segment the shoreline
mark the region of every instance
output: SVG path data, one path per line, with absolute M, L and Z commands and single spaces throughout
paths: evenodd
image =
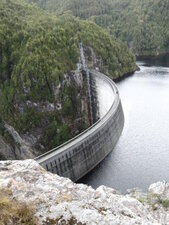
M 116 78 L 112 80 L 116 83 L 118 83 L 129 77 L 133 76 L 135 72 L 140 70 L 140 69 L 137 65 L 137 69 L 134 71 L 133 71 L 126 73 L 123 75 L 117 78 Z
M 133 53 L 135 56 L 137 61 L 138 58 L 145 58 L 149 57 L 153 58 L 164 57 L 168 55 L 169 55 L 169 51 L 167 52 L 161 52 L 157 54 L 150 54 L 152 53 L 148 54 L 139 54 Z

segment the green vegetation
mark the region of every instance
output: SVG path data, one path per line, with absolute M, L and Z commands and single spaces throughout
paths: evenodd
M 59 15 L 63 14 L 65 12 L 73 13 L 73 15 L 77 16 L 84 19 L 88 18 L 94 15 L 99 15 L 108 13 L 113 8 L 112 5 L 114 1 L 115 0 L 84 0 L 86 1 L 80 0 L 25 0 L 29 3 L 35 3 L 42 8 L 48 10 L 52 12 L 56 12 Z
M 69 131 L 67 125 L 63 124 L 57 125 L 59 124 L 55 121 L 51 123 L 50 124 L 47 128 L 45 132 L 44 137 L 42 142 L 44 145 L 48 145 L 48 148 L 51 149 L 56 146 L 57 146 L 61 143 L 63 143 L 66 139 L 67 141 L 67 137 L 69 137 Z
M 144 199 L 140 197 L 138 197 L 137 200 L 144 205 Z
M 80 51 L 79 50 L 79 43 L 83 41 L 83 45 L 92 47 L 98 58 L 102 60 L 102 71 L 114 78 L 117 78 L 129 72 L 135 71 L 136 68 L 134 56 L 127 49 L 127 47 L 110 36 L 108 32 L 102 29 L 91 21 L 82 21 L 68 14 L 58 17 L 42 10 L 33 5 L 28 4 L 21 0 L 2 0 L 0 3 L 0 103 L 0 120 L 8 122 L 11 125 L 20 133 L 26 133 L 37 127 L 43 130 L 43 134 L 41 140 L 45 146 L 54 147 L 62 143 L 70 138 L 76 133 L 72 131 L 72 124 L 78 119 L 80 124 L 77 130 L 80 132 L 86 128 L 85 118 L 85 114 L 82 110 L 81 100 L 85 95 L 85 88 L 80 88 L 72 78 L 72 71 L 74 71 L 79 60 Z M 56 110 L 55 106 L 59 103 L 61 106 L 60 110 Z M 54 110 L 47 110 L 52 103 Z M 55 95 L 55 92 L 59 85 L 59 94 Z M 64 78 L 65 73 L 68 77 L 68 81 Z
M 88 0 L 84 1 L 80 0 L 69 0 L 65 1 L 59 0 L 26 0 L 29 2 L 33 2 L 37 4 L 45 9 L 61 14 L 67 11 L 71 12 L 74 15 L 84 19 L 90 19 L 94 21 L 99 25 L 107 29 L 114 36 L 121 39 L 121 40 L 129 45 L 133 50 L 135 54 L 140 55 L 156 55 L 160 53 L 164 53 L 169 52 L 169 0 L 141 0 L 143 1 L 135 0 Z
M 158 209 L 159 206 L 164 206 L 162 207 L 166 210 L 168 210 L 169 206 L 169 200 L 167 198 L 163 198 L 165 197 L 158 194 L 155 194 L 151 193 L 147 195 L 147 203 L 151 205 L 153 210 L 154 210 L 154 211 Z
M 6 190 L 0 190 L 0 225 L 10 224 L 27 225 L 38 225 L 38 222 L 34 215 L 34 212 L 32 208 L 27 206 L 26 204 L 23 204 L 19 202 L 12 199 L 10 191 Z
M 167 199 L 162 199 L 162 203 L 163 207 L 167 210 L 169 206 L 169 200 Z
M 169 51 L 169 14 L 168 15 L 169 7 L 169 1 L 167 0 L 162 1 L 158 0 L 145 0 L 141 1 L 129 0 L 122 0 L 116 2 L 113 8 L 110 13 L 106 15 L 96 16 L 92 18 L 95 22 L 102 26 L 107 28 L 110 32 L 112 34 L 119 38 L 123 41 L 127 43 L 133 50 L 137 55 L 155 55 L 160 53 L 164 53 Z

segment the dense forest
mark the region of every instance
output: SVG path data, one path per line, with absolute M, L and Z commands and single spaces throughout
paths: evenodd
M 141 0 L 143 1 L 135 0 L 88 0 L 84 1 L 80 0 L 69 0 L 65 1 L 59 0 L 27 0 L 28 2 L 32 2 L 36 3 L 43 8 L 57 13 L 58 14 L 63 14 L 64 12 L 68 12 L 78 17 L 85 19 L 89 19 L 95 21 L 99 25 L 107 29 L 114 36 L 121 39 L 123 42 L 127 43 L 129 47 L 133 49 L 134 53 L 137 55 L 157 55 L 161 53 L 169 52 L 169 0 Z
M 108 32 L 105 31 L 91 21 L 82 21 L 68 14 L 60 17 L 57 17 L 34 6 L 28 4 L 20 0 L 2 0 L 0 3 L 0 103 L 0 123 L 1 121 L 0 131 L 5 141 L 12 143 L 11 137 L 5 130 L 1 122 L 6 122 L 15 128 L 21 134 L 34 135 L 39 137 L 37 148 L 50 149 L 62 143 L 83 130 L 88 126 L 86 119 L 84 106 L 82 105 L 85 100 L 85 87 L 81 88 L 73 77 L 79 61 L 79 43 L 82 42 L 84 46 L 92 48 L 97 58 L 102 61 L 101 70 L 113 78 L 117 78 L 129 72 L 135 71 L 136 68 L 134 56 L 128 51 L 126 46 L 110 36 Z

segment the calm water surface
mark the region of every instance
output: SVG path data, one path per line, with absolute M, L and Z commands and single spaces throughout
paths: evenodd
M 114 151 L 100 164 L 90 173 L 80 181 L 96 188 L 101 185 L 106 185 L 117 189 L 124 192 L 128 189 L 136 187 L 146 190 L 151 183 L 161 180 L 165 180 L 169 181 L 169 68 L 168 61 L 152 60 L 145 59 L 147 61 L 138 61 L 138 65 L 140 66 L 140 71 L 135 73 L 134 75 L 122 81 L 117 84 L 120 94 L 125 116 L 125 125 L 123 133 Z

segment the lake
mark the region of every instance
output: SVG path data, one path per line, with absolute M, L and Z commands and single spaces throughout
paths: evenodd
M 165 180 L 169 181 L 169 56 L 164 57 L 154 58 L 143 58 L 136 62 L 140 66 L 140 71 L 135 72 L 135 74 L 117 83 L 122 103 L 125 116 L 125 126 L 121 137 L 117 145 L 111 154 L 91 172 L 80 181 L 96 188 L 101 185 L 112 187 L 122 192 L 135 187 L 145 190 L 148 188 L 151 183 L 161 180 Z

